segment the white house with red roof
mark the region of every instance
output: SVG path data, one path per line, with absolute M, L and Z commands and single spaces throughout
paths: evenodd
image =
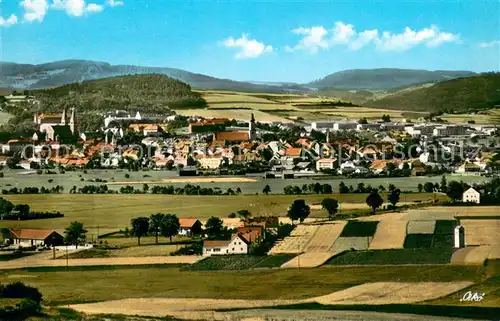
M 243 254 L 248 254 L 248 250 L 250 242 L 244 238 L 241 234 L 233 234 L 231 240 L 205 240 L 203 244 L 203 256 L 220 255 Z

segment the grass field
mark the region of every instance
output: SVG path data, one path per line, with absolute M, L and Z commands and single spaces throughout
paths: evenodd
M 410 191 L 417 192 L 417 185 L 428 182 L 439 183 L 442 176 L 424 177 L 413 177 L 409 179 L 405 177 L 383 178 L 373 178 L 367 179 L 357 178 L 330 177 L 287 179 L 265 179 L 258 177 L 238 177 L 230 176 L 208 177 L 199 176 L 187 178 L 179 177 L 176 171 L 147 171 L 129 172 L 125 170 L 93 170 L 69 172 L 62 174 L 22 174 L 27 171 L 3 169 L 4 176 L 0 180 L 0 189 L 5 189 L 43 186 L 50 188 L 59 185 L 64 187 L 64 193 L 68 193 L 73 186 L 81 187 L 85 185 L 99 185 L 104 183 L 95 182 L 97 178 L 107 181 L 109 189 L 118 190 L 123 186 L 134 184 L 136 188 L 142 188 L 142 183 L 148 183 L 150 188 L 156 185 L 171 185 L 175 187 L 183 187 L 188 183 L 198 185 L 205 188 L 219 188 L 223 190 L 241 188 L 243 194 L 250 194 L 261 193 L 265 185 L 270 185 L 272 193 L 281 194 L 286 185 L 295 185 L 300 187 L 304 184 L 309 184 L 317 182 L 331 184 L 334 190 L 338 192 L 338 186 L 341 181 L 354 187 L 361 183 L 375 187 L 382 184 L 386 189 L 390 183 L 404 191 Z M 447 181 L 456 180 L 462 180 L 471 185 L 489 180 L 488 178 L 479 176 L 465 176 L 461 177 L 446 175 Z M 403 196 L 400 201 L 404 202 Z M 126 178 L 127 173 L 130 177 Z
M 201 272 L 181 271 L 177 268 L 165 266 L 148 268 L 110 267 L 106 269 L 79 268 L 77 273 L 71 270 L 67 272 L 63 269 L 46 269 L 16 270 L 0 272 L 0 283 L 9 282 L 14 279 L 8 275 L 22 276 L 25 283 L 38 288 L 43 293 L 47 304 L 60 304 L 101 301 L 128 298 L 139 298 L 162 297 L 169 298 L 258 299 L 262 300 L 273 299 L 300 299 L 327 294 L 366 282 L 382 282 L 398 280 L 402 282 L 422 282 L 438 281 L 442 282 L 461 281 L 480 281 L 484 274 L 476 267 L 444 266 L 356 267 L 328 267 L 312 269 L 298 269 L 230 272 Z
M 121 195 L 111 194 L 98 195 L 92 194 L 50 194 L 20 195 L 4 195 L 4 197 L 14 203 L 26 203 L 35 211 L 60 211 L 66 216 L 62 218 L 25 221 L 0 221 L 0 227 L 47 228 L 62 231 L 73 221 L 81 221 L 89 231 L 89 238 L 99 230 L 99 235 L 130 227 L 130 220 L 135 217 L 146 216 L 159 212 L 166 213 L 175 213 L 179 217 L 195 217 L 202 220 L 212 216 L 225 217 L 229 214 L 242 209 L 247 209 L 255 216 L 263 215 L 267 216 L 272 215 L 285 216 L 287 209 L 294 200 L 300 198 L 304 199 L 310 204 L 320 203 L 325 197 L 331 197 L 337 199 L 341 204 L 354 203 L 359 204 L 360 209 L 367 212 L 368 208 L 365 202 L 366 194 L 305 195 L 301 196 L 285 195 L 251 195 L 229 196 L 185 196 L 142 194 L 125 194 Z M 424 193 L 411 193 L 400 196 L 403 200 L 406 196 L 406 201 L 422 200 L 426 201 L 432 198 L 432 194 Z M 319 209 L 310 211 L 312 217 L 326 217 L 326 212 Z

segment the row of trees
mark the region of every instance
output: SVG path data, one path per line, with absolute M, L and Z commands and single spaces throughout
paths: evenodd
M 35 187 L 28 187 L 20 188 L 14 187 L 10 189 L 2 189 L 2 194 L 6 195 L 11 194 L 58 194 L 63 192 L 65 188 L 61 185 L 57 185 L 51 188 L 47 188 L 43 186 L 41 188 Z
M 40 212 L 30 211 L 30 206 L 26 204 L 14 204 L 8 200 L 0 197 L 0 219 L 5 220 L 25 220 L 42 219 L 53 218 L 64 217 L 64 214 L 57 212 Z
M 140 238 L 147 235 L 155 235 L 155 243 L 158 244 L 158 239 L 159 235 L 169 238 L 172 243 L 172 237 L 177 235 L 180 227 L 179 218 L 174 214 L 169 214 L 157 213 L 152 215 L 149 217 L 139 217 L 131 219 L 131 224 L 132 228 L 131 233 L 133 236 L 137 237 L 138 241 L 138 245 L 140 246 Z M 198 231 L 194 231 L 193 233 L 198 235 L 201 233 L 201 229 Z
M 158 244 L 158 237 L 161 236 L 168 237 L 171 243 L 174 236 L 178 235 L 180 224 L 177 215 L 171 214 L 156 213 L 148 217 L 136 217 L 131 220 L 131 235 L 137 238 L 139 247 L 141 237 L 150 235 L 155 236 L 155 243 Z M 229 237 L 233 231 L 224 226 L 223 221 L 217 217 L 210 217 L 205 224 L 205 228 L 202 229 L 201 225 L 195 225 L 191 228 L 190 235 L 196 237 L 206 235 L 208 239 L 224 239 Z M 247 211 L 247 217 L 251 214 Z
M 288 185 L 284 187 L 283 191 L 285 195 L 317 194 L 332 194 L 333 190 L 332 185 L 328 184 L 312 183 L 314 184 L 303 184 L 302 186 L 294 185 Z M 369 193 L 377 191 L 380 192 L 393 192 L 397 187 L 393 184 L 389 184 L 387 190 L 382 184 L 377 188 L 373 187 L 370 185 L 366 185 L 362 182 L 357 184 L 356 188 L 351 185 L 347 186 L 342 180 L 339 184 L 338 192 L 342 194 L 349 193 Z M 268 184 L 263 188 L 263 193 L 268 194 L 271 190 Z
M 298 221 L 302 222 L 309 216 L 310 212 L 310 208 L 304 199 L 298 199 L 293 202 L 288 210 L 287 215 L 292 221 Z M 339 210 L 339 201 L 335 199 L 331 198 L 324 198 L 321 203 L 322 207 L 328 214 L 329 219 L 333 219 Z M 373 214 L 380 207 L 383 205 L 384 201 L 383 199 L 377 191 L 373 191 L 366 197 L 366 204 L 373 210 Z M 387 196 L 388 203 L 391 203 L 391 208 L 395 210 L 397 204 L 400 200 L 401 191 L 397 188 L 389 192 Z

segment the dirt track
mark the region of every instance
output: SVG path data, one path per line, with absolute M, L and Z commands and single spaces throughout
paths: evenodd
M 70 259 L 67 261 L 64 259 L 57 259 L 53 260 L 49 259 L 29 260 L 14 260 L 6 262 L 2 262 L 0 265 L 0 269 L 16 269 L 30 267 L 63 267 L 67 265 L 70 266 L 90 266 L 113 265 L 140 265 L 163 264 L 191 264 L 202 258 L 198 256 L 152 256 L 150 257 L 127 257 L 105 258 L 77 259 Z

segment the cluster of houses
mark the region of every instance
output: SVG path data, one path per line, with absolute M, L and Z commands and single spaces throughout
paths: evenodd
M 203 243 L 203 256 L 220 255 L 243 254 L 248 254 L 251 245 L 262 242 L 266 236 L 266 232 L 278 225 L 278 217 L 264 217 L 247 220 L 241 223 L 235 230 L 230 239 L 224 240 L 205 240 Z M 54 230 L 38 229 L 28 229 L 12 228 L 3 234 L 5 244 L 15 248 L 27 248 L 34 247 L 38 248 L 45 247 L 56 247 L 64 244 L 64 238 L 61 234 Z M 194 230 L 200 231 L 202 227 L 202 223 L 196 218 L 179 218 L 180 227 L 178 231 L 178 235 L 185 236 L 191 236 Z
M 301 138 L 295 141 L 266 141 L 262 138 L 270 133 L 257 124 L 253 114 L 245 127 L 229 127 L 230 120 L 226 118 L 208 118 L 190 117 L 184 134 L 165 135 L 171 122 L 176 121 L 177 115 L 148 115 L 121 110 L 117 110 L 103 115 L 104 126 L 97 132 L 78 132 L 76 109 L 72 108 L 67 113 L 64 109 L 61 114 L 45 114 L 36 112 L 33 120 L 38 130 L 28 139 L 0 139 L 0 164 L 5 164 L 9 156 L 23 151 L 23 157 L 19 162 L 20 167 L 28 169 L 52 162 L 64 167 L 85 167 L 94 156 L 99 156 L 98 167 L 109 168 L 117 167 L 128 159 L 137 160 L 153 169 L 172 168 L 194 168 L 215 172 L 228 165 L 265 161 L 270 168 L 269 172 L 276 177 L 293 177 L 334 170 L 339 174 L 382 174 L 393 168 L 411 170 L 412 175 L 423 175 L 426 167 L 438 168 L 464 175 L 479 175 L 489 172 L 489 164 L 496 154 L 492 148 L 478 152 L 479 147 L 496 145 L 493 135 L 499 133 L 495 125 L 460 124 L 393 122 L 375 122 L 342 120 L 294 124 L 302 127 Z M 119 142 L 128 132 L 133 132 L 142 138 L 141 143 L 148 148 L 148 155 L 137 146 L 119 146 Z M 418 142 L 415 151 L 417 155 L 406 155 L 404 159 L 391 156 L 409 140 Z M 341 140 L 332 138 L 338 132 L 352 132 L 354 138 Z M 311 139 L 313 131 L 325 133 L 326 141 L 318 142 Z M 33 151 L 26 155 L 26 146 L 33 146 Z M 283 123 L 277 125 L 283 129 L 292 125 Z M 444 154 L 450 156 L 448 160 L 442 158 Z M 360 139 L 365 135 L 370 139 Z M 459 153 L 460 161 L 455 160 Z

